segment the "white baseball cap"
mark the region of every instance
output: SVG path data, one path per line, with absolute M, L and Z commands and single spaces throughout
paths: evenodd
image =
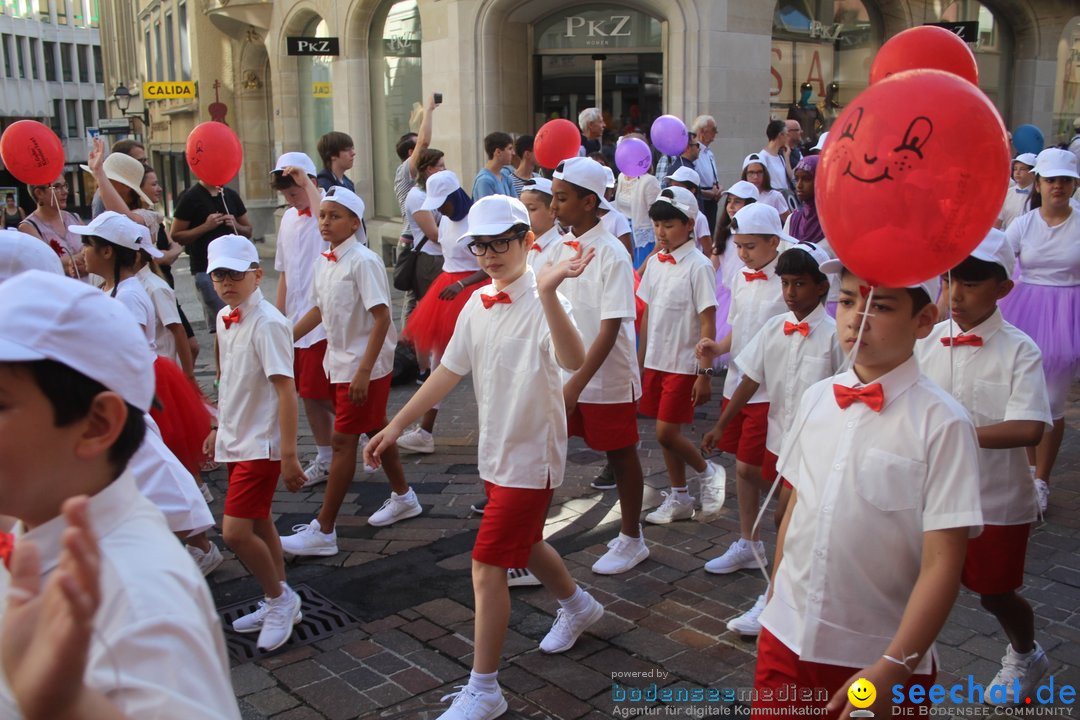
M 742 163 L 742 169 L 746 169 L 749 164 L 753 163 L 757 163 L 761 164 L 765 167 L 765 161 L 758 152 L 747 154 Z
M 696 186 L 700 187 L 701 183 L 700 175 L 692 168 L 685 166 L 681 166 L 673 173 L 665 177 L 665 179 L 680 182 L 687 182 L 692 183 Z
M 436 210 L 443 205 L 451 194 L 462 187 L 458 178 L 454 172 L 449 170 L 442 170 L 429 176 L 426 181 L 426 197 L 420 209 L 429 211 Z
M 607 187 L 607 174 L 604 166 L 587 157 L 573 157 L 559 163 L 553 174 L 553 179 L 561 180 L 579 186 L 596 194 L 599 199 L 599 209 L 614 210 L 613 206 L 604 198 Z
M 143 162 L 121 152 L 115 152 L 106 157 L 103 163 L 103 169 L 105 174 L 110 180 L 118 182 L 135 191 L 141 200 L 146 203 L 147 207 L 152 207 L 155 203 L 140 189 L 146 172 Z M 87 172 L 91 172 L 89 165 L 80 165 L 80 168 Z
M 941 282 L 939 274 L 920 282 L 905 287 L 911 289 L 922 289 L 926 292 L 930 299 L 931 303 L 936 302 L 940 293 Z M 824 274 L 841 273 L 844 268 L 843 262 L 839 259 L 831 259 L 826 262 L 819 265 L 819 268 Z
M 821 133 L 817 141 L 811 150 L 822 151 L 825 143 L 830 132 L 826 131 Z
M 677 186 L 673 186 L 663 189 L 660 193 L 655 202 L 663 202 L 671 205 L 688 219 L 692 221 L 696 219 L 699 210 L 696 198 L 693 193 L 685 188 Z
M 286 168 L 295 166 L 300 168 L 309 176 L 313 178 L 317 176 L 318 172 L 312 160 L 306 153 L 295 152 L 287 152 L 278 157 L 275 167 L 272 173 L 283 173 Z
M 209 243 L 207 273 L 219 269 L 224 269 L 236 271 L 247 271 L 252 269 L 252 264 L 259 264 L 258 252 L 255 246 L 248 238 L 234 234 L 228 234 L 215 239 Z
M 38 270 L 64 276 L 63 266 L 56 252 L 45 242 L 31 235 L 13 229 L 0 229 L 0 284 L 21 273 L 31 270 Z
M 533 177 L 526 181 L 522 189 L 522 192 L 529 191 L 534 191 L 543 193 L 552 196 L 552 191 L 551 180 L 543 177 Z
M 611 189 L 615 188 L 615 177 L 613 172 L 611 168 L 606 165 L 602 165 L 606 175 L 606 188 Z
M 1020 162 L 1033 168 L 1036 165 L 1037 157 L 1035 153 L 1021 153 L 1014 158 L 1013 162 Z
M 90 285 L 63 276 L 37 270 L 28 270 L 0 285 L 0 306 L 5 309 L 0 315 L 0 362 L 29 362 L 51 360 L 71 368 L 122 396 L 125 401 L 144 412 L 150 409 L 155 388 L 154 359 L 142 330 L 131 313 L 123 304 Z
M 760 194 L 756 186 L 747 181 L 741 180 L 733 184 L 722 193 L 728 195 L 733 195 L 745 200 L 752 199 L 756 202 L 760 199 Z
M 976 248 L 971 252 L 971 256 L 983 261 L 998 264 L 1005 270 L 1006 278 L 1011 278 L 1016 263 L 1016 259 L 1011 245 L 1007 239 L 1005 233 L 1000 230 L 992 228 Z
M 798 240 L 784 232 L 778 211 L 773 207 L 764 203 L 754 202 L 738 210 L 732 219 L 732 231 L 733 235 L 749 234 L 774 235 L 792 244 L 798 244 Z
M 820 270 L 823 265 L 831 260 L 831 257 L 826 250 L 812 243 L 800 242 L 788 250 L 799 250 L 809 255 L 817 264 Z
M 363 219 L 365 211 L 365 206 L 363 200 L 351 190 L 341 186 L 333 186 L 325 192 L 322 198 L 322 202 L 335 202 L 350 210 L 359 219 Z
M 491 236 L 501 234 L 516 225 L 522 225 L 529 226 L 530 222 L 528 211 L 519 199 L 499 194 L 484 197 L 473 204 L 468 213 L 468 226 L 465 236 Z
M 1070 151 L 1057 148 L 1046 148 L 1037 155 L 1034 170 L 1037 175 L 1044 178 L 1059 177 L 1068 177 L 1080 179 L 1080 174 L 1077 173 L 1077 156 Z
M 159 258 L 164 255 L 152 242 L 148 228 L 140 223 L 135 222 L 126 216 L 113 211 L 105 211 L 96 217 L 87 225 L 75 225 L 66 227 L 69 232 L 79 235 L 100 237 L 112 244 L 134 250 L 144 250 L 153 258 Z

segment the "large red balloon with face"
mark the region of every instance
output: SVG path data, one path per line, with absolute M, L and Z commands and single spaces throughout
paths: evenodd
M 832 125 L 815 178 L 816 205 L 826 237 L 847 269 L 874 285 L 903 288 L 947 271 L 965 259 L 991 228 L 1004 200 L 1009 174 L 1009 157 L 1006 130 L 996 109 L 978 88 L 953 74 L 935 70 L 915 70 L 893 76 L 872 85 L 854 99 Z
M 197 177 L 210 185 L 223 186 L 232 180 L 240 170 L 243 162 L 243 152 L 241 143 L 235 132 L 227 125 L 221 122 L 207 121 L 196 126 L 187 138 L 185 155 L 190 168 Z
M 973 84 L 978 84 L 978 70 L 975 56 L 967 44 L 957 35 L 943 28 L 935 26 L 918 26 L 902 31 L 883 44 L 872 63 L 869 78 L 871 84 L 897 73 L 915 69 L 935 69 L 947 71 L 964 78 Z

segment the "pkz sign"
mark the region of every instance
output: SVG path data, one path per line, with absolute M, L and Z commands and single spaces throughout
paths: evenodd
M 327 38 L 295 36 L 288 36 L 287 41 L 287 55 L 292 56 L 339 56 L 339 37 Z
M 605 18 L 591 19 L 579 15 L 565 17 L 565 38 L 572 38 L 581 35 L 591 38 L 596 37 L 628 37 L 632 35 L 629 25 L 631 15 L 612 15 Z
M 568 12 L 558 12 L 538 22 L 534 27 L 537 51 L 554 51 L 608 49 L 625 49 L 634 51 L 661 47 L 661 22 L 642 13 L 614 5 L 576 5 Z

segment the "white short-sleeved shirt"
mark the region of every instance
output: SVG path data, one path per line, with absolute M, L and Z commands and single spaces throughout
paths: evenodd
M 706 216 L 699 210 L 695 219 L 694 234 L 694 238 L 700 242 L 701 239 L 705 237 L 711 237 L 711 233 Z
M 498 292 L 492 284 L 482 288 L 470 297 L 459 316 L 451 339 L 441 359 L 442 366 L 457 375 L 472 373 L 479 416 L 478 460 L 480 478 L 501 486 L 540 489 L 560 486 L 564 476 L 567 438 L 566 415 L 562 389 L 562 377 L 532 270 L 527 268 L 524 274 L 504 289 L 511 299 L 510 304 L 496 303 L 489 309 L 483 306 L 480 295 L 494 295 Z M 569 302 L 560 296 L 564 309 L 570 314 Z
M 530 268 L 537 274 L 546 263 L 554 262 L 560 251 L 560 240 L 562 236 L 556 224 L 534 241 L 534 245 L 538 245 L 542 250 L 529 249 L 527 262 Z
M 960 404 L 920 373 L 913 356 L 878 380 L 884 391 L 884 407 L 877 413 L 858 401 L 842 411 L 834 399 L 833 383 L 854 387 L 862 385 L 852 370 L 813 385 L 803 396 L 792 428 L 782 445 L 777 471 L 796 488 L 797 498 L 785 537 L 782 559 L 775 572 L 774 594 L 761 616 L 761 624 L 804 661 L 852 667 L 867 667 L 880 659 L 896 633 L 920 568 L 924 532 L 962 527 L 980 529 L 983 521 L 980 509 L 977 444 L 974 427 Z M 935 653 L 930 649 L 914 671 L 929 674 Z
M 780 156 L 770 153 L 767 149 L 763 149 L 757 153 L 768 171 L 770 178 L 770 184 L 775 188 L 789 188 L 791 183 L 788 178 L 786 160 Z
M 1019 256 L 1021 268 L 1019 280 L 1025 283 L 1038 285 L 1067 286 L 1080 285 L 1080 212 L 1074 208 L 1067 219 L 1057 226 L 1050 227 L 1042 217 L 1039 209 L 1029 211 L 1012 222 L 1005 231 L 1015 254 Z
M 717 305 L 716 296 L 715 273 L 710 261 L 697 249 L 692 241 L 688 241 L 670 253 L 676 263 L 661 262 L 658 255 L 651 258 L 647 264 L 636 294 L 649 305 L 644 368 L 685 375 L 696 375 L 698 367 L 695 351 L 697 342 L 701 339 L 699 314 Z
M 745 266 L 735 273 L 731 290 L 732 296 L 728 319 L 731 329 L 731 357 L 736 359 L 769 318 L 787 311 L 787 305 L 783 299 L 780 278 L 775 272 L 777 257 L 770 262 L 759 270 L 767 275 L 767 279 L 746 280 L 746 274 L 757 272 Z M 729 367 L 723 390 L 723 397 L 730 399 L 742 379 L 742 372 L 736 367 Z M 750 399 L 750 403 L 768 402 L 768 392 L 766 383 L 762 382 L 758 390 Z
M 415 220 L 414 213 L 420 210 L 426 197 L 426 192 L 414 184 L 409 190 L 404 203 L 404 210 L 408 229 L 413 238 L 413 248 L 426 236 Z M 437 256 L 444 255 L 439 240 L 429 239 L 420 249 L 419 253 Z M 438 211 L 430 211 L 437 228 L 440 224 L 442 216 Z
M 214 526 L 214 519 L 191 474 L 164 444 L 158 426 L 149 414 L 143 414 L 147 429 L 143 442 L 128 463 L 127 471 L 132 474 L 140 492 L 146 497 L 162 512 L 171 531 L 185 536 L 202 532 Z
M 321 235 L 317 219 L 309 216 L 300 216 L 295 208 L 289 208 L 283 215 L 278 232 L 274 263 L 275 270 L 286 274 L 285 315 L 294 327 L 312 308 L 312 287 L 316 265 L 321 253 L 329 250 L 329 244 Z M 294 343 L 294 347 L 302 349 L 309 347 L 327 338 L 321 324 Z
M 181 321 L 174 291 L 165 280 L 153 273 L 148 264 L 136 273 L 136 277 L 142 285 L 150 299 L 155 313 L 155 341 L 157 353 L 179 364 L 179 358 L 175 338 L 167 326 L 180 324 Z
M 439 240 L 444 258 L 443 273 L 476 272 L 480 269 L 477 259 L 466 246 L 473 238 L 465 236 L 468 224 L 466 218 L 456 222 L 444 214 L 439 223 Z
M 616 404 L 636 401 L 640 395 L 640 372 L 636 358 L 634 324 L 636 313 L 633 270 L 629 254 L 619 240 L 606 231 L 602 223 L 598 223 L 578 238 L 571 232 L 564 235 L 555 262 L 574 256 L 576 252 L 567 242 L 579 241 L 582 252 L 594 247 L 596 255 L 579 277 L 565 279 L 560 288 L 571 303 L 574 319 L 582 335 L 586 351 L 596 341 L 603 319 L 618 319 L 622 321 L 614 346 L 580 395 L 579 402 L 598 404 Z M 566 373 L 563 380 L 568 380 L 573 373 Z
M 228 305 L 219 312 L 216 322 L 220 370 L 218 397 L 218 427 L 214 458 L 219 462 L 234 462 L 263 459 L 280 460 L 280 437 L 277 393 L 269 380 L 272 376 L 293 377 L 293 351 L 292 324 L 257 290 L 236 308 L 240 311 L 240 321 L 226 328 L 222 318 L 233 311 Z
M 126 306 L 142 329 L 152 352 L 157 353 L 156 334 L 157 315 L 150 297 L 137 277 L 133 276 L 121 281 L 116 287 L 116 293 L 114 297 Z
M 189 554 L 170 531 L 160 511 L 139 493 L 132 475 L 128 471 L 89 499 L 89 516 L 101 547 L 100 595 L 84 678 L 87 686 L 101 692 L 128 717 L 161 720 L 240 720 L 240 715 L 230 680 L 230 670 L 218 614 L 205 580 Z M 17 526 L 18 542 L 33 541 L 40 551 L 42 580 L 56 568 L 61 554 L 61 536 L 67 525 L 61 516 L 27 531 Z M 0 718 L 22 718 L 4 676 L 0 672 Z M 0 615 L 7 606 L 11 575 L 0 565 Z
M 1018 217 L 1027 211 L 1030 200 L 1033 187 L 1021 188 L 1017 186 L 1010 186 L 1006 194 L 1001 211 L 999 212 L 998 219 L 1002 227 L 1006 228 Z
M 609 233 L 618 239 L 624 235 L 631 234 L 631 226 L 627 217 L 622 213 L 616 210 L 611 210 L 601 217 L 601 222 Z
M 845 356 L 836 336 L 836 322 L 826 312 L 824 306 L 819 305 L 803 320 L 809 328 L 809 335 L 805 336 L 796 331 L 789 334 L 784 333 L 785 323 L 800 324 L 794 313 L 789 312 L 770 318 L 735 359 L 735 363 L 744 376 L 767 386 L 769 407 L 766 449 L 775 454 L 779 454 L 783 438 L 792 425 L 799 401 L 810 386 L 837 373 L 843 365 Z
M 319 306 L 328 341 L 323 365 L 332 384 L 351 383 L 366 351 L 375 323 L 371 310 L 380 305 L 390 308 L 390 294 L 386 271 L 382 261 L 374 252 L 350 239 L 333 249 L 337 261 L 319 256 L 313 287 L 313 304 Z M 392 318 L 370 376 L 372 381 L 392 373 L 394 349 L 397 341 L 397 331 Z
M 783 194 L 776 190 L 770 190 L 759 192 L 759 201 L 775 208 L 781 216 L 792 211 L 788 203 Z
M 966 332 L 947 320 L 938 324 L 927 338 L 916 343 L 916 356 L 923 373 L 955 397 L 971 414 L 977 427 L 1018 420 L 1051 423 L 1051 413 L 1039 349 L 1029 337 L 1003 319 L 999 309 L 986 321 Z M 979 448 L 984 521 L 989 525 L 1008 525 L 1028 523 L 1037 519 L 1036 497 L 1024 448 L 994 449 Z M 982 346 L 960 345 L 946 348 L 940 341 L 948 336 L 975 335 L 982 339 Z

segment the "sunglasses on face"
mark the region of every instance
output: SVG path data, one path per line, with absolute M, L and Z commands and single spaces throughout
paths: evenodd
M 521 232 L 511 236 L 498 237 L 486 242 L 473 241 L 467 244 L 467 247 L 472 254 L 477 257 L 484 256 L 489 249 L 496 254 L 502 254 L 508 251 L 511 242 L 523 238 L 526 232 Z
M 220 282 L 226 279 L 236 282 L 242 281 L 247 273 L 253 270 L 239 271 L 218 268 L 210 272 L 210 275 L 213 281 Z

